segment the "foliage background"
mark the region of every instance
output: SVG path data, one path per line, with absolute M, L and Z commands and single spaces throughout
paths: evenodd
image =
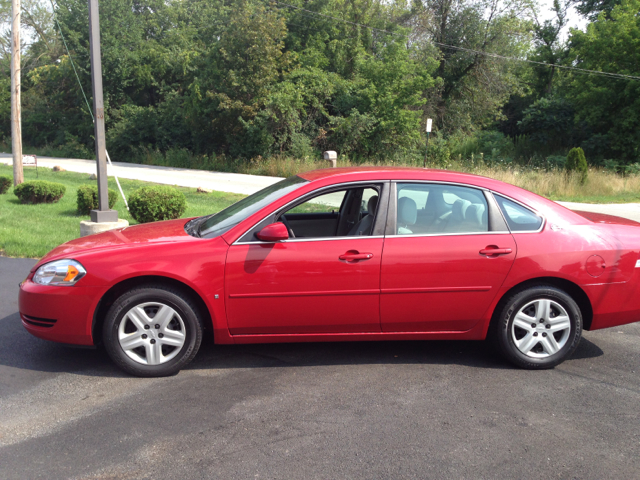
M 100 5 L 102 54 L 108 149 L 114 160 L 233 170 L 240 165 L 277 158 L 318 159 L 324 150 L 334 150 L 353 163 L 372 162 L 419 164 L 424 157 L 426 118 L 434 118 L 430 160 L 445 167 L 450 160 L 518 164 L 558 168 L 571 148 L 582 146 L 590 163 L 620 169 L 640 161 L 640 81 L 602 77 L 482 55 L 486 53 L 627 75 L 640 75 L 640 0 L 577 0 L 577 9 L 591 21 L 585 31 L 574 30 L 563 40 L 570 0 L 554 0 L 555 19 L 539 22 L 535 0 L 290 0 L 286 3 L 262 0 L 101 0 Z M 66 156 L 92 158 L 93 124 L 54 20 L 51 5 L 43 0 L 23 0 L 23 139 L 27 146 Z M 57 0 L 56 14 L 87 95 L 91 93 L 86 0 Z M 10 46 L 6 27 L 0 42 L 0 141 L 8 144 L 10 135 L 9 63 Z M 0 0 L 0 20 L 8 26 L 10 7 L 9 0 Z

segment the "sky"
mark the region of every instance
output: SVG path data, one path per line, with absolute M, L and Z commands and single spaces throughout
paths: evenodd
M 570 27 L 571 28 L 577 28 L 584 30 L 588 22 L 586 19 L 576 12 L 575 8 L 571 6 L 568 12 L 568 24 L 565 28 L 562 33 L 564 40 L 568 37 Z M 554 18 L 555 14 L 552 9 L 553 4 L 553 0 L 538 0 L 540 17 L 539 16 L 540 21 Z

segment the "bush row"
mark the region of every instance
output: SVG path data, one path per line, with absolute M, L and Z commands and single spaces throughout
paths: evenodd
M 142 223 L 179 218 L 183 214 L 186 209 L 186 199 L 183 193 L 172 187 L 168 186 L 145 186 L 131 193 L 129 200 L 129 209 L 133 218 Z
M 8 176 L 0 176 L 0 194 L 5 194 L 11 186 L 12 184 L 12 178 Z
M 77 209 L 79 214 L 85 215 L 89 215 L 91 210 L 99 208 L 98 193 L 98 186 L 82 185 L 77 189 Z M 111 210 L 116 203 L 118 198 L 116 193 L 113 189 L 108 189 L 108 205 Z
M 142 223 L 180 218 L 186 209 L 186 199 L 183 193 L 170 186 L 146 186 L 133 191 L 129 197 L 129 206 L 132 217 L 137 221 Z M 63 184 L 39 180 L 22 183 L 14 188 L 14 193 L 22 203 L 36 204 L 41 203 L 53 203 L 59 201 L 64 195 L 66 188 Z M 77 189 L 77 211 L 83 215 L 88 215 L 90 211 L 99 207 L 97 186 L 83 185 Z M 7 192 L 12 183 L 11 177 L 5 176 L 0 176 L 0 194 Z M 119 198 L 114 190 L 108 189 L 108 200 L 109 208 L 113 208 Z
M 66 187 L 62 184 L 39 180 L 35 180 L 22 183 L 14 188 L 14 193 L 19 199 L 21 203 L 29 203 L 33 204 L 44 203 L 55 203 L 61 199 L 66 191 Z

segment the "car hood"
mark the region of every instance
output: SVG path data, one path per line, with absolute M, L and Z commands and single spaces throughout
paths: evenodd
M 79 238 L 65 243 L 53 249 L 35 265 L 34 269 L 46 262 L 61 258 L 71 258 L 79 253 L 114 248 L 136 244 L 170 243 L 192 239 L 198 240 L 185 232 L 184 225 L 191 219 L 179 219 L 175 220 L 165 221 L 136 225 Z

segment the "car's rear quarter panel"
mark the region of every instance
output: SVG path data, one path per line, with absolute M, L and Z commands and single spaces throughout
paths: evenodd
M 593 330 L 633 322 L 640 320 L 640 296 L 638 290 L 638 275 L 635 266 L 638 256 L 637 241 L 639 237 L 640 228 L 620 225 L 602 225 L 594 224 L 557 226 L 549 222 L 541 233 L 513 233 L 518 247 L 518 254 L 511 271 L 503 287 L 503 294 L 512 288 L 524 282 L 539 278 L 560 278 L 576 284 L 588 295 L 593 311 L 593 318 L 589 329 Z M 592 256 L 598 256 L 605 260 L 594 276 L 594 269 L 588 270 L 587 263 Z

